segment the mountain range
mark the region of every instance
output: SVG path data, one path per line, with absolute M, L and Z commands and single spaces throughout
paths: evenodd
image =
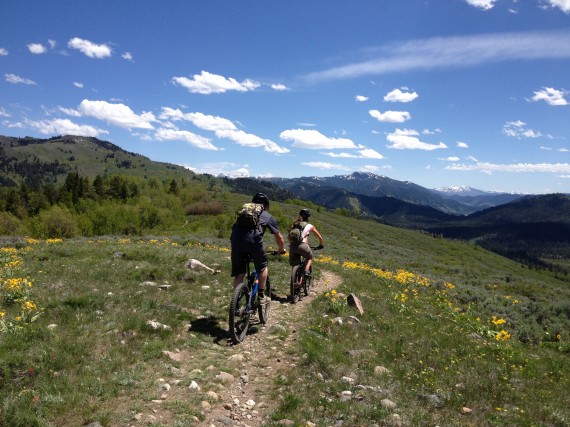
M 562 194 L 529 195 L 488 192 L 467 187 L 428 189 L 408 181 L 400 181 L 370 173 L 356 172 L 351 174 L 326 177 L 275 178 L 254 179 L 250 178 L 216 178 L 236 192 L 247 194 L 264 191 L 274 200 L 302 199 L 332 210 L 339 209 L 351 215 L 396 226 L 417 229 L 438 236 L 469 240 L 496 252 L 541 267 L 558 265 L 557 259 L 570 259 L 570 196 Z M 178 165 L 153 161 L 146 157 L 125 151 L 116 145 L 96 138 L 66 135 L 45 139 L 27 137 L 23 138 L 0 136 L 0 186 L 13 187 L 23 184 L 34 186 L 64 182 L 70 171 L 92 179 L 98 176 L 123 175 L 165 180 L 197 177 L 195 173 Z

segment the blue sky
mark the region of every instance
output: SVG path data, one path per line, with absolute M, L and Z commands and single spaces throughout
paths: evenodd
M 431 188 L 467 185 L 484 190 L 530 193 L 570 192 L 570 0 L 333 0 L 161 1 L 139 0 L 0 0 L 0 135 L 47 137 L 63 134 L 94 136 L 155 160 L 180 164 L 201 173 L 278 177 L 327 176 L 367 171 Z

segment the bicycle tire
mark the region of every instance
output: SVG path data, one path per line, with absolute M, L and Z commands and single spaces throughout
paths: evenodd
M 305 296 L 309 296 L 310 294 L 311 287 L 312 283 L 312 265 L 309 269 L 310 274 L 311 273 L 309 277 L 304 277 L 303 287 Z
M 239 343 L 243 341 L 248 331 L 250 322 L 251 312 L 245 312 L 246 307 L 250 297 L 250 293 L 247 284 L 242 282 L 234 289 L 231 300 L 229 312 L 229 330 L 231 338 L 235 343 Z
M 268 320 L 269 316 L 271 301 L 268 301 L 266 304 L 262 305 L 258 305 L 258 311 L 259 319 L 262 324 L 266 324 Z M 267 280 L 265 291 L 265 295 L 270 298 L 271 298 L 271 287 L 269 281 L 269 277 Z
M 298 265 L 293 267 L 291 271 L 290 288 L 290 299 L 293 304 L 297 303 L 300 297 L 299 292 L 300 290 L 298 286 L 302 273 L 302 268 Z

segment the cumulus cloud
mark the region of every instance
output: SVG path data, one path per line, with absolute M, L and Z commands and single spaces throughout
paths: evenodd
M 209 163 L 196 166 L 184 165 L 184 167 L 197 173 L 202 174 L 209 174 L 215 176 L 225 176 L 235 178 L 243 178 L 250 177 L 249 165 L 239 165 L 234 163 L 228 162 L 217 162 L 215 163 Z
M 83 88 L 84 86 L 84 84 L 80 82 L 73 82 L 73 85 L 78 88 Z
M 349 153 L 343 152 L 339 153 L 331 152 L 324 152 L 321 154 L 334 158 L 354 158 L 377 159 L 382 159 L 384 158 L 381 154 L 376 151 L 372 149 L 362 149 L 357 151 L 358 154 Z
M 570 173 L 570 164 L 562 163 L 553 164 L 543 163 L 534 164 L 528 163 L 506 164 L 496 164 L 483 162 L 469 165 L 465 164 L 454 164 L 446 167 L 445 169 L 459 171 L 480 171 L 485 173 L 502 172 L 525 173 Z
M 150 129 L 154 129 L 152 122 L 156 120 L 155 116 L 149 112 L 144 112 L 139 115 L 135 114 L 129 107 L 121 103 L 114 104 L 103 101 L 93 101 L 85 99 L 80 104 L 78 110 L 82 115 L 93 117 L 119 127 L 129 129 L 133 128 Z
M 479 8 L 483 10 L 489 10 L 493 8 L 494 4 L 497 0 L 466 0 L 469 5 Z
M 8 50 L 4 48 L 0 48 L 0 56 L 6 56 L 10 53 L 9 52 Z
M 436 129 L 432 131 L 428 129 L 424 129 L 422 132 L 422 134 L 427 135 L 433 135 L 437 133 L 441 133 L 442 132 L 441 129 L 436 128 Z
M 287 141 L 293 141 L 292 145 L 293 147 L 309 149 L 350 149 L 357 148 L 352 140 L 344 138 L 331 138 L 321 134 L 318 130 L 296 129 L 290 129 L 292 130 L 287 130 L 280 133 L 280 139 Z
M 303 162 L 305 163 L 301 163 L 301 165 L 314 168 L 326 170 L 348 170 L 348 168 L 342 165 L 338 164 L 331 163 L 325 162 Z
M 461 36 L 441 37 L 413 40 L 407 42 L 387 44 L 379 47 L 373 53 L 377 54 L 375 58 L 345 65 L 309 74 L 305 77 L 310 81 L 316 81 L 351 78 L 389 73 L 408 72 L 414 70 L 425 70 L 472 66 L 492 62 L 515 60 L 529 60 L 570 58 L 570 31 L 566 31 L 503 33 L 497 33 Z
M 418 138 L 419 134 L 418 131 L 406 129 L 396 129 L 394 132 L 387 135 L 387 140 L 392 144 L 387 146 L 389 148 L 396 149 L 423 150 L 428 151 L 447 148 L 447 146 L 442 142 L 436 145 L 423 142 Z
M 567 92 L 548 87 L 546 87 L 541 90 L 534 92 L 534 96 L 532 97 L 532 101 L 544 101 L 548 104 L 554 106 L 561 106 L 568 105 L 568 103 L 564 97 L 567 93 Z
M 4 108 L 0 107 L 0 116 L 7 117 L 11 117 L 11 116 Z
M 396 123 L 402 123 L 406 121 L 411 119 L 411 115 L 409 112 L 401 111 L 387 111 L 383 113 L 377 110 L 369 110 L 369 115 L 381 122 Z
M 80 112 L 74 109 L 66 108 L 60 106 L 58 109 L 65 114 L 74 117 L 81 117 L 82 115 Z
M 183 130 L 168 129 L 164 128 L 161 128 L 156 131 L 155 136 L 158 140 L 168 140 L 181 141 L 186 142 L 195 147 L 201 149 L 214 151 L 218 151 L 220 149 L 212 144 L 209 139 L 191 132 Z
M 460 160 L 460 158 L 456 156 L 449 156 L 451 157 L 444 158 L 440 158 L 439 160 L 452 162 L 456 162 Z
M 213 74 L 206 71 L 202 71 L 201 74 L 194 75 L 192 79 L 185 77 L 173 77 L 172 79 L 173 83 L 184 87 L 193 93 L 204 94 L 223 93 L 229 91 L 245 92 L 257 89 L 260 85 L 260 83 L 247 79 L 242 82 L 239 82 L 235 79 Z
M 103 59 L 111 56 L 112 52 L 111 48 L 105 44 L 96 44 L 90 41 L 75 37 L 68 42 L 68 46 L 69 48 L 78 50 L 87 56 L 91 58 Z
M 37 129 L 40 133 L 48 135 L 75 135 L 96 137 L 102 134 L 108 134 L 108 131 L 88 125 L 80 125 L 75 123 L 68 119 L 53 119 L 55 120 L 33 121 L 27 121 L 26 124 L 31 127 Z
M 47 52 L 47 48 L 41 44 L 39 43 L 31 43 L 27 45 L 29 51 L 33 54 L 42 54 L 46 52 Z
M 549 4 L 553 7 L 557 7 L 565 13 L 569 14 L 570 12 L 570 0 L 548 0 Z
M 356 95 L 355 98 L 356 101 L 359 102 L 364 102 L 368 101 L 369 98 L 365 96 L 361 95 Z
M 134 62 L 134 60 L 133 56 L 130 52 L 126 52 L 121 55 L 122 58 L 128 61 Z
M 178 109 L 174 109 L 164 106 L 163 111 L 159 117 L 162 120 L 171 120 L 176 121 L 183 120 L 188 121 L 198 128 L 209 131 L 213 131 L 218 138 L 224 138 L 229 139 L 235 142 L 239 145 L 250 147 L 262 147 L 265 151 L 277 154 L 285 154 L 291 150 L 280 146 L 271 140 L 247 133 L 237 128 L 234 123 L 227 119 L 217 116 L 207 115 L 199 112 L 185 113 Z
M 468 148 L 468 144 L 464 143 L 466 142 L 457 141 L 457 147 L 460 148 Z
M 399 89 L 395 89 L 384 96 L 384 101 L 389 102 L 400 102 L 405 103 L 410 102 L 416 99 L 419 95 L 415 92 L 404 92 Z
M 32 85 L 36 85 L 36 82 L 30 79 L 24 78 L 17 75 L 10 73 L 6 73 L 5 76 L 6 81 L 13 84 L 21 84 Z
M 521 120 L 508 122 L 503 126 L 502 131 L 503 134 L 508 137 L 513 137 L 518 139 L 529 138 L 537 138 L 543 136 L 540 132 L 527 128 L 526 123 Z
M 285 91 L 290 89 L 285 85 L 281 84 L 280 84 L 271 84 L 270 87 L 275 90 L 278 91 Z

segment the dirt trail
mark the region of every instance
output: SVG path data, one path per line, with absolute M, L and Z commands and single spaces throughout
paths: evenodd
M 198 425 L 211 427 L 216 426 L 262 426 L 266 424 L 269 416 L 279 404 L 269 397 L 275 387 L 278 377 L 296 366 L 299 358 L 290 349 L 295 346 L 299 333 L 297 325 L 309 307 L 311 300 L 321 293 L 339 286 L 341 278 L 330 271 L 320 270 L 320 276 L 314 281 L 311 295 L 304 297 L 296 304 L 289 303 L 284 295 L 276 295 L 272 300 L 269 320 L 266 326 L 257 325 L 241 344 L 235 345 L 219 342 L 230 361 L 235 361 L 241 372 L 238 376 L 228 379 L 216 394 L 218 399 L 213 402 L 211 398 L 207 403 L 203 402 L 204 421 Z M 274 330 L 284 328 L 288 331 L 284 340 Z

